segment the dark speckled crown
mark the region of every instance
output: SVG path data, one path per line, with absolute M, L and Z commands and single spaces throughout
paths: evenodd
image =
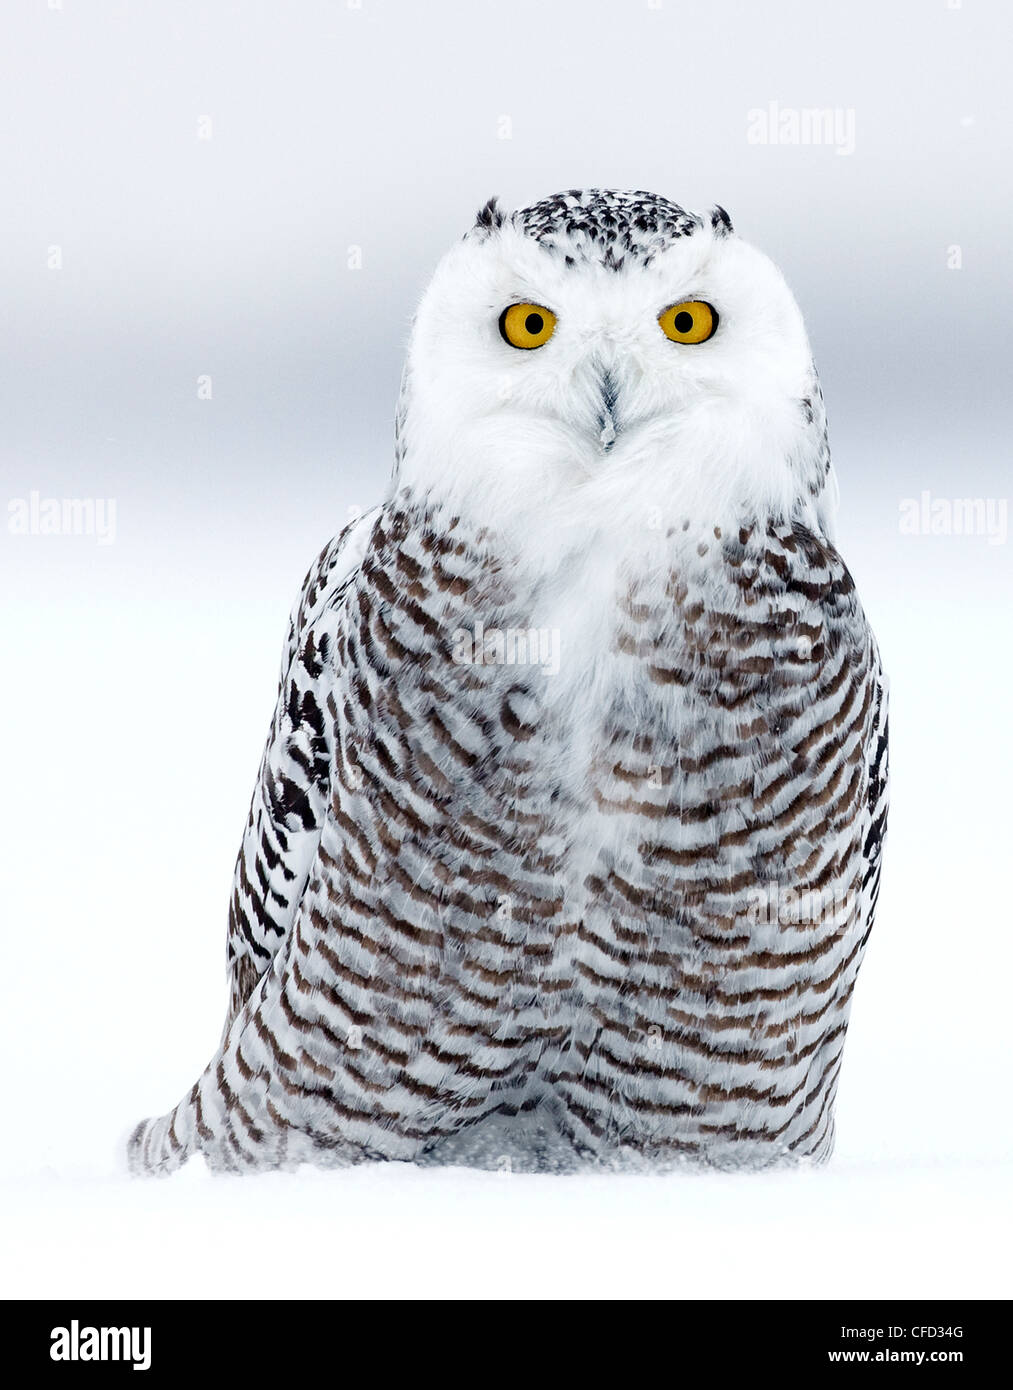
M 645 265 L 676 240 L 693 234 L 705 225 L 701 218 L 664 198 L 648 192 L 589 189 L 558 193 L 511 214 L 512 223 L 547 249 L 563 255 L 568 264 L 594 262 L 618 271 L 628 258 Z M 478 215 L 476 228 L 491 231 L 506 220 L 492 198 Z M 711 214 L 711 225 L 723 235 L 732 231 L 730 219 L 723 209 L 716 207 Z

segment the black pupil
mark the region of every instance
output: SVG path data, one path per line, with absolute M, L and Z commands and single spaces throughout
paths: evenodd
M 531 336 L 536 336 L 542 332 L 544 325 L 544 320 L 541 314 L 535 313 L 529 313 L 525 320 L 525 329 Z
M 673 323 L 677 332 L 684 333 L 688 333 L 693 327 L 693 317 L 691 313 L 685 310 L 678 313 L 675 317 Z

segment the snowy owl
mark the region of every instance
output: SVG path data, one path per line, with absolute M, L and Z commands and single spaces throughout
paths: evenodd
M 341 531 L 311 568 L 293 613 L 283 654 L 278 700 L 236 867 L 228 929 L 229 1012 L 218 1051 L 179 1105 L 133 1131 L 128 1154 L 134 1172 L 167 1173 L 196 1153 L 225 1170 L 378 1159 L 542 1167 L 696 1164 L 734 1167 L 827 1157 L 849 1007 L 877 903 L 887 792 L 887 696 L 876 644 L 832 535 L 836 496 L 821 393 L 800 311 L 777 268 L 736 235 L 723 208 L 701 217 L 650 193 L 577 189 L 507 214 L 492 199 L 438 267 L 414 320 L 396 419 L 394 472 L 385 502 Z

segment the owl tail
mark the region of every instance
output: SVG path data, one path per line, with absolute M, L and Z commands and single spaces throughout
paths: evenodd
M 200 1083 L 198 1082 L 173 1110 L 163 1116 L 144 1120 L 135 1129 L 127 1142 L 127 1159 L 129 1171 L 135 1176 L 167 1176 L 177 1170 L 197 1149 L 196 1130 Z

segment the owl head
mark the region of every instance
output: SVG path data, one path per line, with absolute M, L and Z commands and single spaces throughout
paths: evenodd
M 634 549 L 661 538 L 693 540 L 700 531 L 757 519 L 796 517 L 827 533 L 834 493 L 820 392 L 801 314 L 781 274 L 767 257 L 737 237 L 723 208 L 701 217 L 651 193 L 592 190 L 564 192 L 510 214 L 487 202 L 471 229 L 440 263 L 414 317 L 399 414 L 397 487 L 426 490 L 483 524 L 520 537 L 540 536 L 555 553 L 603 536 Z

